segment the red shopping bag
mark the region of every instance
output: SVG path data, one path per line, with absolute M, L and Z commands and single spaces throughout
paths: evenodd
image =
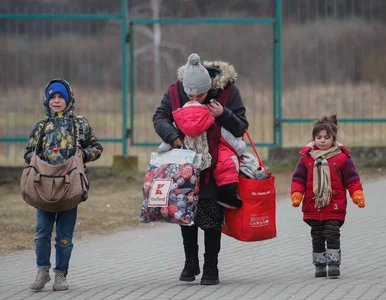
M 239 182 L 238 193 L 243 203 L 242 207 L 238 209 L 230 209 L 224 208 L 224 223 L 221 229 L 223 233 L 240 241 L 249 242 L 266 240 L 276 237 L 276 200 L 275 177 L 271 174 L 270 178 L 266 179 L 259 179 L 255 180 L 246 178 L 239 176 Z M 255 154 L 259 162 L 260 166 L 264 166 L 260 158 L 248 132 L 246 130 L 246 134 L 251 144 Z

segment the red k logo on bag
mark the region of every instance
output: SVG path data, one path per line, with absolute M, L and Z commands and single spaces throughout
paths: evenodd
M 157 179 L 153 181 L 149 194 L 149 201 L 148 206 L 151 207 L 166 207 L 168 206 L 168 202 L 169 194 L 173 180 L 171 179 Z
M 159 195 L 163 195 L 162 194 L 161 188 L 164 187 L 165 184 L 158 184 L 158 186 L 157 186 L 155 194 Z

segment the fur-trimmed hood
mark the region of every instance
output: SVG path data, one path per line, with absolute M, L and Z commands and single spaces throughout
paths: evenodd
M 220 61 L 203 61 L 202 64 L 209 72 L 212 78 L 212 89 L 223 89 L 230 83 L 234 83 L 236 80 L 238 75 L 236 72 L 234 66 L 226 62 Z M 183 80 L 183 76 L 185 64 L 177 69 L 177 77 L 182 84 Z M 212 75 L 215 74 L 215 76 Z

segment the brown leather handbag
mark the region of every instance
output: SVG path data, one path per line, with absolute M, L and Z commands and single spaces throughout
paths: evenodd
M 52 165 L 42 161 L 38 155 L 38 151 L 45 125 L 43 126 L 35 150 L 31 159 L 30 165 L 26 167 L 23 171 L 21 179 L 21 191 L 23 200 L 33 207 L 41 209 L 45 211 L 56 212 L 72 209 L 81 202 L 86 200 L 88 196 L 89 182 L 85 174 L 82 152 L 80 148 L 79 137 L 79 133 L 76 126 L 76 134 L 75 145 L 76 151 L 75 155 L 70 157 L 65 163 L 57 165 Z

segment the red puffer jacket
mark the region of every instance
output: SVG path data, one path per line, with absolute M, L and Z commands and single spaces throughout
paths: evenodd
M 173 117 L 178 128 L 186 135 L 191 137 L 200 135 L 210 128 L 214 121 L 214 119 L 209 110 L 205 105 L 201 106 L 187 106 L 173 111 Z M 239 182 L 239 159 L 234 148 L 221 136 L 218 151 L 218 160 L 215 168 L 213 172 L 217 186 L 221 186 L 226 184 Z
M 302 208 L 303 214 L 303 220 L 308 223 L 308 220 L 327 220 L 331 219 L 345 221 L 347 202 L 346 190 L 348 190 L 351 196 L 355 191 L 363 189 L 357 172 L 354 164 L 350 157 L 350 151 L 343 145 L 339 147 L 343 152 L 327 160 L 328 161 L 331 179 L 332 198 L 329 204 L 325 207 L 319 209 L 315 207 L 313 187 L 313 177 L 314 159 L 309 155 L 309 151 L 313 148 L 306 146 L 299 153 L 302 157 L 298 163 L 292 178 L 291 193 L 298 192 L 304 193 Z

